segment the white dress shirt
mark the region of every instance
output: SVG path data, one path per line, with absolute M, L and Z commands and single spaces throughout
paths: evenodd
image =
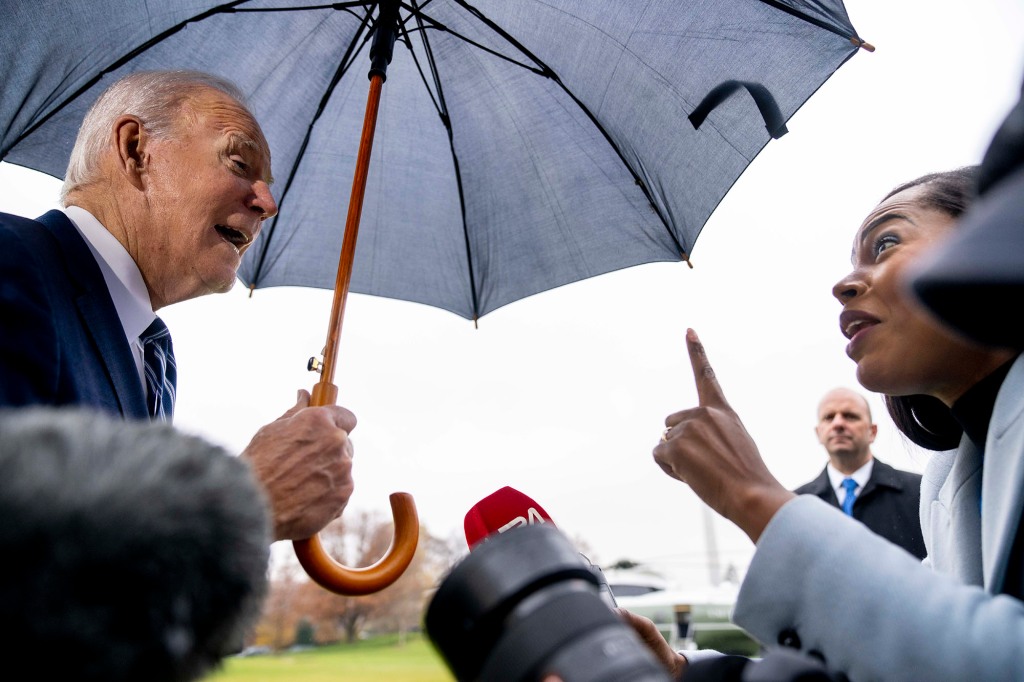
M 842 506 L 845 500 L 846 490 L 841 482 L 847 478 L 851 478 L 858 484 L 854 491 L 855 498 L 863 491 L 864 487 L 869 479 L 873 468 L 874 461 L 872 457 L 867 463 L 851 474 L 844 474 L 834 467 L 830 461 L 827 465 L 826 469 L 829 479 L 837 498 Z
M 61 210 L 76 227 L 88 245 L 98 264 L 117 313 L 132 351 L 141 384 L 145 394 L 146 388 L 144 370 L 143 349 L 139 337 L 156 318 L 146 286 L 138 266 L 120 242 L 89 212 L 79 207 L 69 206 Z

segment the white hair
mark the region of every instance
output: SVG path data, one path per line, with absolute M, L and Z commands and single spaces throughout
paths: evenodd
M 129 114 L 139 117 L 150 135 L 158 139 L 166 139 L 174 132 L 182 104 L 199 90 L 210 88 L 217 90 L 233 98 L 252 116 L 242 93 L 237 86 L 225 79 L 199 71 L 174 70 L 170 71 L 141 71 L 122 77 L 105 90 L 88 111 L 79 130 L 70 158 L 60 196 L 60 204 L 65 205 L 70 192 L 97 179 L 101 155 L 109 141 L 111 126 L 119 116 Z

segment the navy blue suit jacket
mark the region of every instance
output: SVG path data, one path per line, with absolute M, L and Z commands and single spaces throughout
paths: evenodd
M 96 260 L 82 236 L 61 211 L 51 211 L 36 220 L 0 213 L 0 407 L 38 404 L 53 405 L 85 405 L 128 418 L 148 419 L 145 396 L 131 350 Z
M 863 490 L 854 500 L 853 517 L 862 522 L 875 533 L 902 547 L 919 559 L 924 559 L 926 552 L 920 520 L 921 475 L 896 469 L 875 458 L 871 474 Z M 796 494 L 813 494 L 837 508 L 841 506 L 829 480 L 826 467 L 815 480 L 796 489 Z

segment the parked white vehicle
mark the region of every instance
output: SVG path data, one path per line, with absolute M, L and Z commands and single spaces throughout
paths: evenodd
M 658 574 L 641 569 L 611 570 L 604 571 L 618 606 L 651 619 L 668 642 L 674 649 L 709 648 L 728 653 L 755 655 L 759 653 L 760 646 L 741 628 L 731 622 L 730 617 L 738 591 L 738 585 L 727 582 L 706 589 L 686 590 L 676 588 Z

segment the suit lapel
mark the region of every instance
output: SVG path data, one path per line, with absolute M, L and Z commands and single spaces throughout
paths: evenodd
M 1024 391 L 1024 354 L 1016 360 L 999 390 L 988 432 L 985 453 L 985 465 L 982 488 L 982 553 L 986 588 L 993 593 L 1001 592 L 1006 575 L 1006 568 L 1024 508 L 1024 420 L 1024 401 L 1020 397 Z
M 871 493 L 878 487 L 882 473 L 879 468 L 881 464 L 876 458 L 872 467 L 871 473 L 863 489 L 858 495 L 858 499 L 863 499 Z
M 983 464 L 980 452 L 964 434 L 947 477 L 938 493 L 937 502 L 943 509 L 941 516 L 932 511 L 931 516 L 933 543 L 928 552 L 936 555 L 935 566 L 940 570 L 950 572 L 966 584 L 984 585 L 984 570 L 981 546 L 981 521 L 978 501 L 980 497 Z M 941 544 L 946 547 L 945 551 L 940 550 L 938 538 L 945 537 Z
M 101 272 L 90 249 L 76 228 L 61 211 L 51 211 L 38 219 L 55 237 L 64 258 L 66 267 L 78 290 L 76 301 L 83 326 L 90 335 L 103 362 L 123 415 L 127 417 L 144 419 L 149 417 L 145 398 L 133 356 L 124 335 L 124 330 L 111 299 Z
M 872 467 L 871 474 L 863 490 L 858 496 L 858 498 L 867 496 L 880 486 L 883 486 L 897 490 L 902 490 L 904 486 L 896 474 L 895 469 L 875 458 L 873 458 L 874 463 Z
M 817 496 L 824 501 L 835 507 L 840 507 L 839 501 L 831 484 L 831 480 L 828 478 L 827 467 L 822 471 L 818 477 L 808 484 L 808 492 Z

